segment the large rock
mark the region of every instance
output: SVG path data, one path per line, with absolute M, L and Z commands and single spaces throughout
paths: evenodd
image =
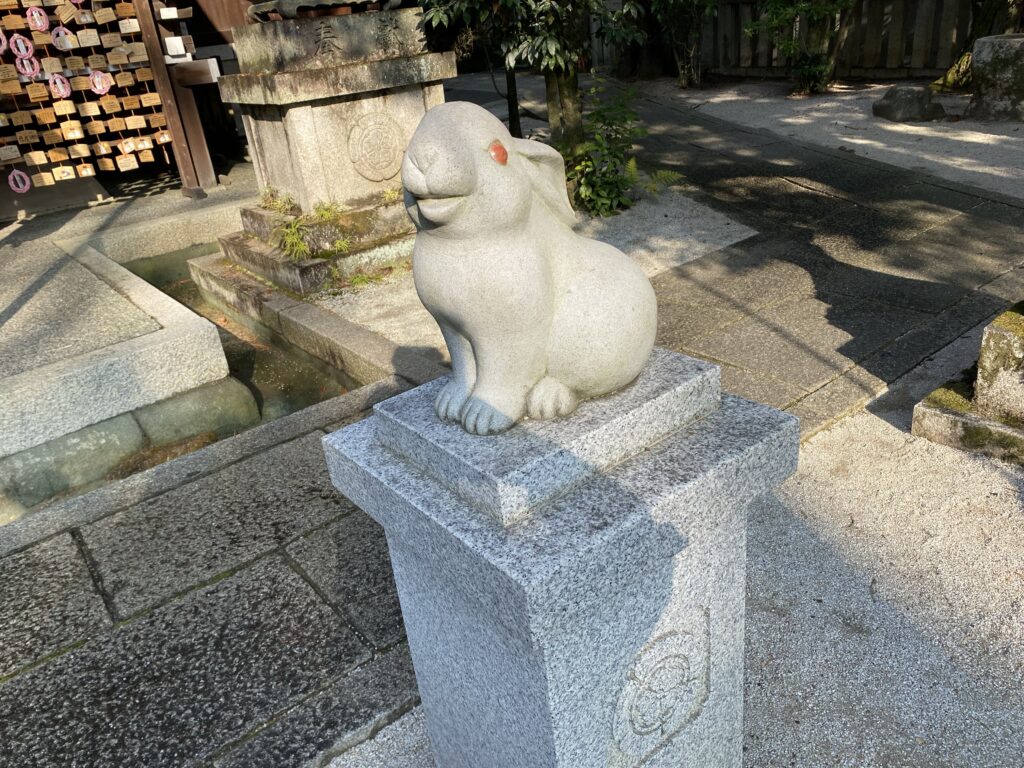
M 945 111 L 942 105 L 932 102 L 932 94 L 928 86 L 893 86 L 887 90 L 883 97 L 872 105 L 872 111 L 875 116 L 897 122 L 919 122 L 937 120 L 945 117 Z
M 1011 34 L 986 37 L 976 41 L 973 50 L 971 68 L 974 94 L 968 110 L 968 116 L 986 119 L 1005 120 L 1024 120 L 1024 34 Z
M 975 386 L 975 400 L 980 410 L 988 415 L 1001 420 L 1014 420 L 1019 423 L 1024 423 L 1024 301 L 1002 314 L 985 328 L 978 366 L 978 375 Z

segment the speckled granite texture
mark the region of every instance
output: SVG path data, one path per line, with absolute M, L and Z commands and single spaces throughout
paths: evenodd
M 440 380 L 414 391 L 376 405 L 378 439 L 388 448 L 406 457 L 431 476 L 506 525 L 523 517 L 528 511 L 590 475 L 630 457 L 694 419 L 707 415 L 720 401 L 720 375 L 718 366 L 656 348 L 640 377 L 623 390 L 582 404 L 573 416 L 555 421 L 524 421 L 504 435 L 483 437 L 467 433 L 457 425 L 441 422 L 435 414 L 434 399 L 447 380 Z
M 724 397 L 719 408 L 609 469 L 598 472 L 507 528 L 379 442 L 382 415 L 335 433 L 324 440 L 334 485 L 385 527 L 436 764 L 450 768 L 567 768 L 700 765 L 709 768 L 741 766 L 745 557 L 745 509 L 796 470 L 798 427 L 796 418 L 734 397 Z M 413 391 L 428 405 L 434 400 L 429 385 Z

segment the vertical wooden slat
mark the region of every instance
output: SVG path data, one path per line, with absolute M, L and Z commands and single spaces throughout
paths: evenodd
M 865 31 L 863 53 L 863 67 L 872 69 L 880 66 L 880 56 L 883 26 L 884 0 L 867 0 L 867 23 Z
M 721 23 L 719 32 L 722 43 L 722 66 L 731 67 L 739 66 L 739 42 L 736 37 L 736 32 L 738 24 L 737 4 L 729 3 L 720 8 Z
M 889 28 L 885 66 L 890 69 L 895 69 L 903 66 L 905 49 L 905 6 L 906 0 L 893 0 L 892 11 Z
M 766 67 L 772 67 L 772 56 L 773 42 L 771 36 L 765 33 L 760 33 L 757 38 L 757 66 Z M 760 20 L 765 19 L 764 15 L 761 15 Z
M 739 7 L 740 25 L 739 29 L 740 41 L 740 66 L 744 67 L 748 67 L 752 66 L 752 55 L 753 51 L 752 38 L 747 33 L 747 27 L 752 22 L 753 16 L 753 12 L 752 5 L 747 2 L 742 2 Z
M 837 63 L 838 74 L 849 75 L 854 67 L 860 67 L 863 36 L 863 0 L 856 0 L 851 11 L 850 27 L 846 42 L 841 51 Z
M 959 0 L 942 0 L 942 7 L 936 63 L 936 68 L 947 69 L 952 62 L 956 40 L 956 19 L 959 9 Z
M 703 17 L 701 33 L 701 66 L 705 69 L 709 69 L 714 67 L 716 63 L 714 56 L 714 44 L 715 40 L 714 25 L 714 14 L 708 14 Z
M 911 67 L 917 69 L 924 67 L 931 48 L 931 38 L 935 9 L 935 0 L 919 0 L 917 6 L 912 45 Z

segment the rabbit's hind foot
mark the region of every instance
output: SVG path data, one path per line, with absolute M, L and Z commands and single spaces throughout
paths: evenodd
M 545 377 L 534 386 L 527 397 L 527 414 L 531 419 L 545 420 L 568 415 L 575 410 L 579 402 L 575 393 L 568 387 L 556 379 L 549 377 Z

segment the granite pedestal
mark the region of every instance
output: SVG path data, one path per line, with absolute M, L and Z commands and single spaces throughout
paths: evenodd
M 436 764 L 448 768 L 575 768 L 652 765 L 738 768 L 742 763 L 745 560 L 745 511 L 750 502 L 774 488 L 796 469 L 798 420 L 781 412 L 720 393 L 718 367 L 657 349 L 638 380 L 617 394 L 583 404 L 572 417 L 552 422 L 527 421 L 496 437 L 477 437 L 437 420 L 432 405 L 441 381 L 428 384 L 376 406 L 374 417 L 324 438 L 333 484 L 385 528 Z

